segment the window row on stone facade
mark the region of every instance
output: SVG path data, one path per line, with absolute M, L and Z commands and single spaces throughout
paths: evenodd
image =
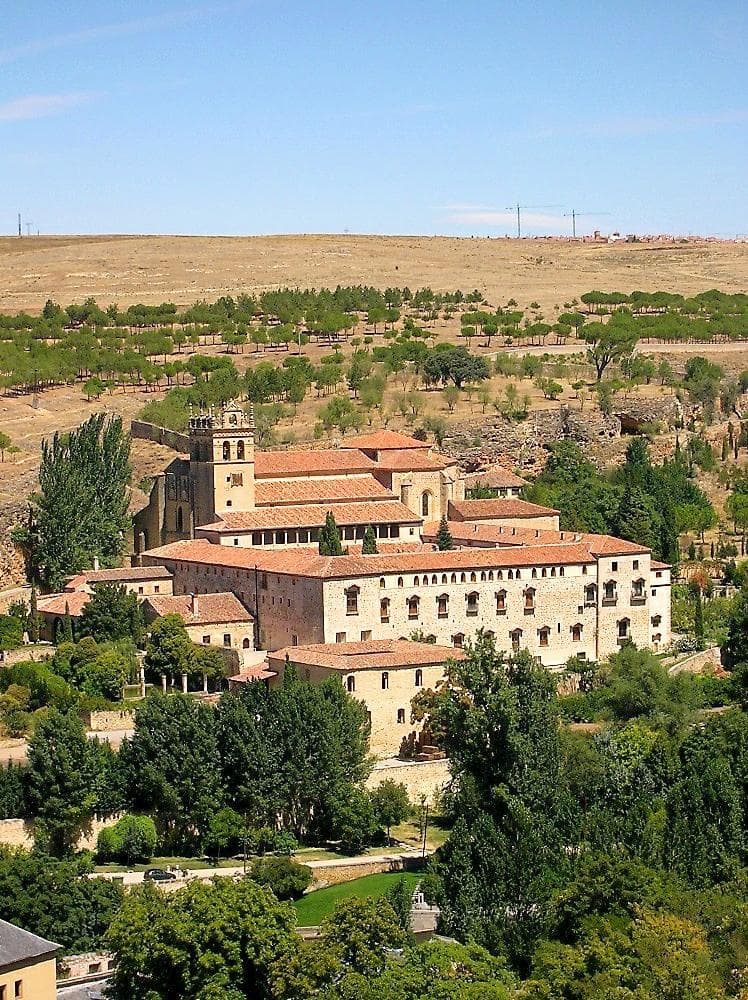
M 415 575 L 412 579 L 412 586 L 443 585 L 447 584 L 484 582 L 508 580 L 519 580 L 523 578 L 521 569 L 510 569 L 506 571 L 500 569 L 477 572 L 473 571 L 469 572 Z M 565 577 L 565 566 L 544 568 L 540 572 L 541 577 Z M 406 584 L 405 577 L 399 576 L 396 581 L 397 587 L 402 589 Z M 381 577 L 379 583 L 381 589 L 387 587 L 387 581 L 385 577 Z M 534 579 L 538 577 L 538 569 L 531 569 L 530 578 Z M 587 575 L 587 567 L 582 565 L 582 574 Z M 528 570 L 525 570 L 525 578 Z

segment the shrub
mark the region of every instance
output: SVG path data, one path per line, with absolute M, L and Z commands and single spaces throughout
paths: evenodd
M 284 856 L 270 856 L 256 859 L 251 866 L 250 876 L 254 881 L 271 889 L 279 900 L 297 899 L 301 897 L 310 884 L 312 877 L 311 869 Z
M 114 861 L 127 865 L 149 861 L 154 854 L 157 836 L 154 821 L 148 816 L 128 815 L 122 817 L 114 826 L 101 831 L 97 840 L 97 857 L 100 862 Z

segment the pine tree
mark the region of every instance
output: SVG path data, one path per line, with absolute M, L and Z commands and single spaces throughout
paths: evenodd
M 341 541 L 340 534 L 332 512 L 328 512 L 326 516 L 325 523 L 319 534 L 318 545 L 319 543 L 319 554 L 327 556 L 339 556 L 345 554 Z
M 377 554 L 378 550 L 376 541 L 376 537 L 372 526 L 370 524 L 365 530 L 362 546 L 362 554 Z
M 722 445 L 721 457 L 722 461 L 726 461 L 729 455 L 729 444 L 727 436 L 723 436 Z
M 442 516 L 437 534 L 437 546 L 440 551 L 450 550 L 454 549 L 454 543 L 447 521 L 446 516 Z

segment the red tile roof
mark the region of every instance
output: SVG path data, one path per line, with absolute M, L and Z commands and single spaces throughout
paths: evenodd
M 439 457 L 423 451 L 417 451 L 413 449 L 401 449 L 403 450 L 384 451 L 379 453 L 377 467 L 387 471 L 440 471 L 457 465 L 457 460 Z
M 255 477 L 260 478 L 278 478 L 311 475 L 322 475 L 363 472 L 370 472 L 376 468 L 376 464 L 360 451 L 353 449 L 328 450 L 280 451 L 255 452 Z
M 503 546 L 554 544 L 565 542 L 581 542 L 586 537 L 579 533 L 549 529 L 538 529 L 522 527 L 513 527 L 486 522 L 462 521 L 448 521 L 448 527 L 455 543 L 467 545 L 476 544 Z M 425 543 L 435 542 L 441 522 L 427 522 L 422 527 L 422 538 Z
M 522 518 L 545 517 L 558 515 L 559 511 L 515 498 L 495 498 L 497 499 L 453 501 L 449 502 L 450 519 L 462 521 L 481 520 L 500 518 Z
M 583 534 L 582 539 L 588 546 L 593 555 L 598 556 L 627 555 L 645 554 L 652 551 L 646 547 L 634 542 L 608 535 L 588 534 Z
M 220 592 L 196 595 L 197 611 L 193 611 L 193 600 L 191 595 L 159 595 L 149 596 L 144 599 L 143 604 L 159 617 L 170 614 L 179 614 L 186 625 L 216 624 L 232 622 L 253 622 L 253 617 L 235 595 L 230 592 Z
M 657 570 L 668 570 L 672 569 L 671 564 L 665 563 L 657 560 L 651 559 L 650 564 L 651 568 Z
M 520 488 L 527 485 L 527 481 L 521 478 L 506 468 L 497 465 L 483 471 L 470 473 L 465 476 L 465 485 L 470 487 L 480 484 L 493 489 L 508 488 Z
M 240 531 L 298 527 L 307 528 L 321 527 L 331 509 L 331 505 L 318 504 L 314 505 L 294 505 L 257 509 L 250 511 L 223 512 L 220 521 L 200 526 L 201 530 L 218 532 L 223 534 Z M 389 523 L 420 525 L 422 519 L 398 500 L 387 501 L 335 504 L 333 511 L 336 523 L 341 526 L 356 526 Z
M 371 475 L 359 475 L 354 476 L 301 479 L 282 481 L 258 481 L 255 486 L 255 501 L 258 507 L 283 504 L 305 504 L 394 499 L 393 493 Z
M 85 570 L 66 580 L 66 586 L 72 589 L 85 584 L 101 583 L 105 582 L 110 583 L 145 581 L 157 579 L 170 579 L 172 574 L 164 567 L 141 567 L 127 567 L 99 570 Z
M 228 678 L 229 681 L 236 684 L 241 684 L 261 680 L 269 679 L 278 675 L 276 671 L 270 670 L 267 663 L 263 663 L 240 668 L 240 673 Z
M 407 640 L 377 640 L 359 642 L 316 644 L 286 647 L 268 655 L 269 664 L 282 663 L 287 659 L 293 664 L 322 666 L 345 672 L 364 669 L 378 670 L 414 666 L 441 665 L 450 659 L 464 659 L 465 651 L 457 648 Z
M 71 591 L 39 598 L 37 608 L 40 613 L 59 615 L 64 615 L 67 609 L 72 617 L 78 617 L 91 598 L 90 594 L 84 591 Z
M 341 446 L 345 448 L 353 448 L 365 451 L 374 451 L 408 449 L 422 449 L 429 450 L 431 446 L 426 442 L 414 438 L 391 430 L 384 429 L 372 433 L 343 440 Z
M 275 550 L 217 545 L 201 540 L 170 543 L 142 554 L 146 563 L 172 561 L 264 571 L 290 575 L 330 579 L 379 575 L 385 573 L 409 572 L 413 573 L 471 569 L 556 565 L 581 565 L 595 562 L 587 545 L 572 542 L 552 545 L 522 546 L 500 549 L 484 549 L 476 548 L 442 551 L 422 551 L 414 553 L 395 553 L 383 552 L 373 555 L 321 556 L 314 548 L 292 548 Z

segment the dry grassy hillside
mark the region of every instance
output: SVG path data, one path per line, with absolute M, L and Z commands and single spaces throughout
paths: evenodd
M 213 299 L 223 294 L 288 285 L 320 287 L 364 283 L 384 288 L 389 285 L 429 286 L 439 291 L 480 288 L 494 305 L 513 297 L 524 305 L 535 300 L 546 310 L 593 288 L 622 291 L 663 289 L 688 294 L 715 287 L 731 292 L 748 290 L 748 244 L 720 242 L 601 244 L 539 239 L 474 239 L 347 235 L 341 236 L 211 237 L 130 236 L 0 238 L 0 311 L 38 310 L 49 296 L 64 304 L 93 296 L 102 304 L 173 301 L 182 306 L 202 297 Z

